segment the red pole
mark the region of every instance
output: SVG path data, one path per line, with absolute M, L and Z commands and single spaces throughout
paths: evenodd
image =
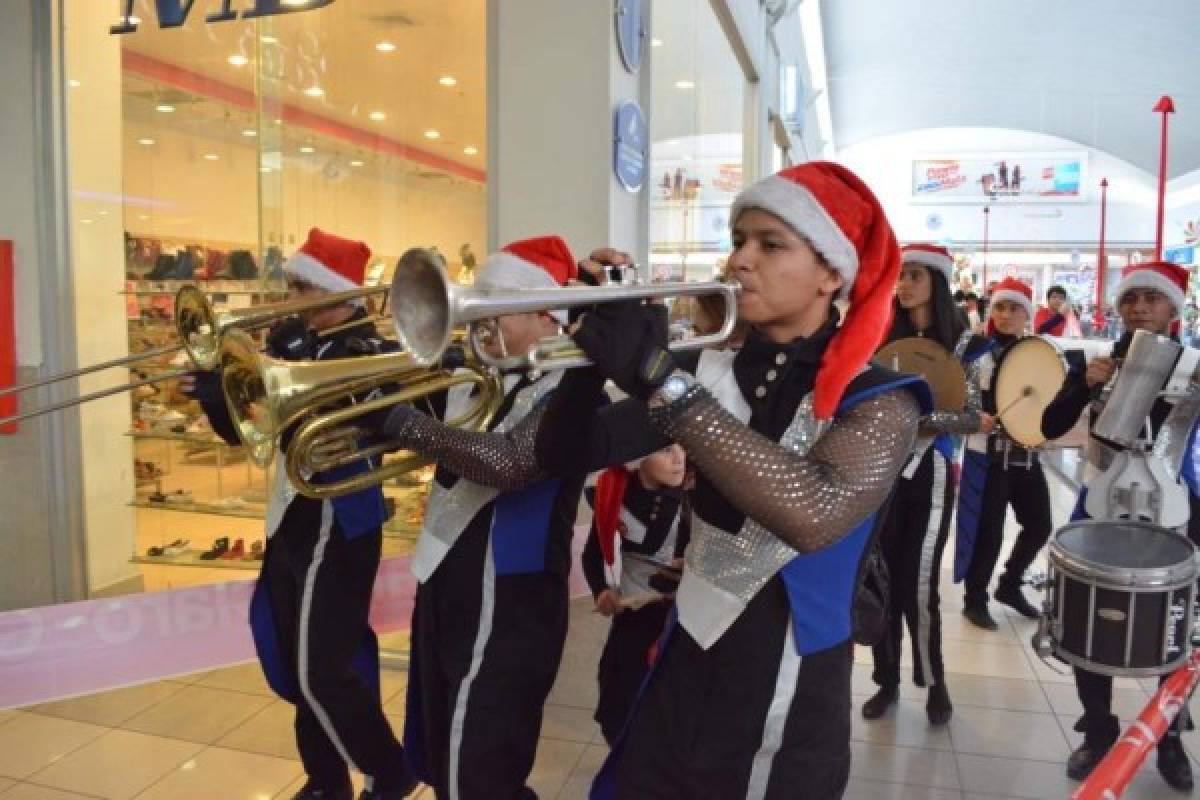
M 1100 183 L 1101 191 L 1101 205 L 1099 242 L 1097 253 L 1096 298 L 1094 316 L 1094 322 L 1097 327 L 1102 327 L 1104 318 L 1103 309 L 1105 296 L 1106 258 L 1105 248 L 1106 240 L 1106 198 L 1108 183 L 1107 178 L 1102 178 Z
M 1159 173 L 1155 260 L 1161 260 L 1163 251 L 1164 211 L 1168 147 L 1168 115 L 1176 111 L 1172 99 L 1164 94 L 1154 106 L 1153 111 L 1162 114 Z
M 984 216 L 983 256 L 982 279 L 982 292 L 986 295 L 988 285 L 987 276 L 988 269 L 987 262 L 989 235 L 989 229 L 990 207 L 986 205 L 983 210 Z
M 16 363 L 15 282 L 14 243 L 10 240 L 0 239 L 0 388 L 7 388 L 16 384 Z M 0 397 L 0 418 L 17 414 L 17 395 L 12 394 Z M 16 423 L 0 427 L 0 434 L 11 434 L 17 431 Z

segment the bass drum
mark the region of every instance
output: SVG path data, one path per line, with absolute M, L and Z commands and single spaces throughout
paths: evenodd
M 907 337 L 887 344 L 875 354 L 873 361 L 881 366 L 898 372 L 922 376 L 931 390 L 935 409 L 939 411 L 960 412 L 964 409 L 966 400 L 966 379 L 964 369 L 957 358 L 934 340 L 921 337 Z
M 1017 443 L 1027 448 L 1039 447 L 1047 441 L 1040 431 L 1043 412 L 1062 387 L 1068 372 L 1067 362 L 1061 350 L 1051 339 L 1041 336 L 1029 336 L 1012 345 L 997 371 L 994 384 L 997 415 L 1007 435 Z

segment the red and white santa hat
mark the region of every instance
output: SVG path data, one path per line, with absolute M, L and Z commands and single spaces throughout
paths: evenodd
M 370 248 L 363 242 L 346 239 L 320 230 L 314 227 L 310 231 L 304 245 L 286 261 L 283 267 L 285 274 L 331 292 L 353 290 L 361 287 L 371 252 Z
M 568 246 L 560 237 L 551 235 L 515 241 L 487 257 L 479 271 L 474 284 L 477 289 L 536 289 L 562 287 L 577 276 L 577 264 Z M 568 313 L 564 310 L 549 312 L 562 324 L 566 325 Z
M 745 210 L 761 209 L 778 217 L 809 242 L 831 267 L 842 275 L 844 282 L 840 295 L 849 299 L 849 311 L 823 356 L 814 391 L 814 412 L 819 419 L 831 419 L 849 384 L 873 355 L 891 326 L 894 290 L 901 263 L 900 251 L 891 227 L 874 193 L 852 171 L 832 162 L 815 161 L 791 167 L 748 186 L 735 200 L 730 218 L 734 225 Z
M 1185 305 L 1189 273 L 1187 267 L 1164 261 L 1152 261 L 1135 264 L 1131 264 L 1123 270 L 1122 277 L 1116 288 L 1115 296 L 1119 305 L 1122 296 L 1131 289 L 1154 289 L 1166 295 L 1174 307 L 1176 319 L 1180 316 Z
M 948 287 L 953 285 L 954 260 L 947 248 L 938 245 L 923 243 L 912 243 L 905 245 L 902 249 L 902 263 L 915 263 L 925 266 L 935 273 L 943 275 Z
M 989 304 L 993 304 L 998 301 L 1008 301 L 1022 306 L 1027 313 L 1029 321 L 1032 322 L 1034 315 L 1033 293 L 1032 288 L 1015 277 L 1009 276 L 997 284 L 995 288 L 989 297 Z

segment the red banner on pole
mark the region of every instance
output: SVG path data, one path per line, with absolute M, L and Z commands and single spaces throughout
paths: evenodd
M 0 240 L 0 388 L 6 388 L 14 385 L 16 380 L 15 305 L 15 270 L 13 252 L 13 242 L 9 240 Z M 12 394 L 0 396 L 0 418 L 11 416 L 17 413 L 17 396 Z M 17 432 L 17 423 L 0 426 L 0 433 L 11 434 Z

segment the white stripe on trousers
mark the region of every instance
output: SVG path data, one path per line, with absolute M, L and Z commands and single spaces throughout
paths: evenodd
M 303 590 L 299 623 L 298 650 L 298 675 L 301 692 L 325 733 L 345 762 L 356 771 L 363 772 L 353 762 L 345 746 L 339 738 L 330 718 L 324 708 L 320 705 L 312 691 L 308 675 L 310 642 L 309 631 L 313 596 L 318 575 L 331 534 L 333 523 L 333 506 L 328 499 L 322 502 L 320 531 L 306 576 Z
M 451 724 L 449 748 L 448 789 L 450 800 L 460 800 L 459 775 L 465 718 L 470 696 L 470 689 L 480 670 L 488 642 L 492 631 L 495 600 L 495 569 L 490 530 L 482 582 L 481 611 L 469 671 L 460 685 Z
M 794 624 L 789 614 L 786 635 L 780 660 L 775 689 L 765 720 L 761 744 L 754 758 L 746 796 L 747 800 L 760 800 L 766 796 L 774 759 L 782 744 L 786 720 L 794 697 L 802 658 L 798 652 L 794 637 Z
M 915 645 L 927 685 L 932 685 L 933 677 L 930 640 L 932 624 L 932 616 L 929 604 L 932 591 L 932 582 L 940 579 L 940 575 L 934 573 L 934 558 L 943 521 L 948 510 L 945 501 L 945 495 L 948 476 L 947 462 L 937 451 L 931 453 L 933 474 L 930 517 L 922 543 L 920 563 L 917 578 L 917 633 Z

